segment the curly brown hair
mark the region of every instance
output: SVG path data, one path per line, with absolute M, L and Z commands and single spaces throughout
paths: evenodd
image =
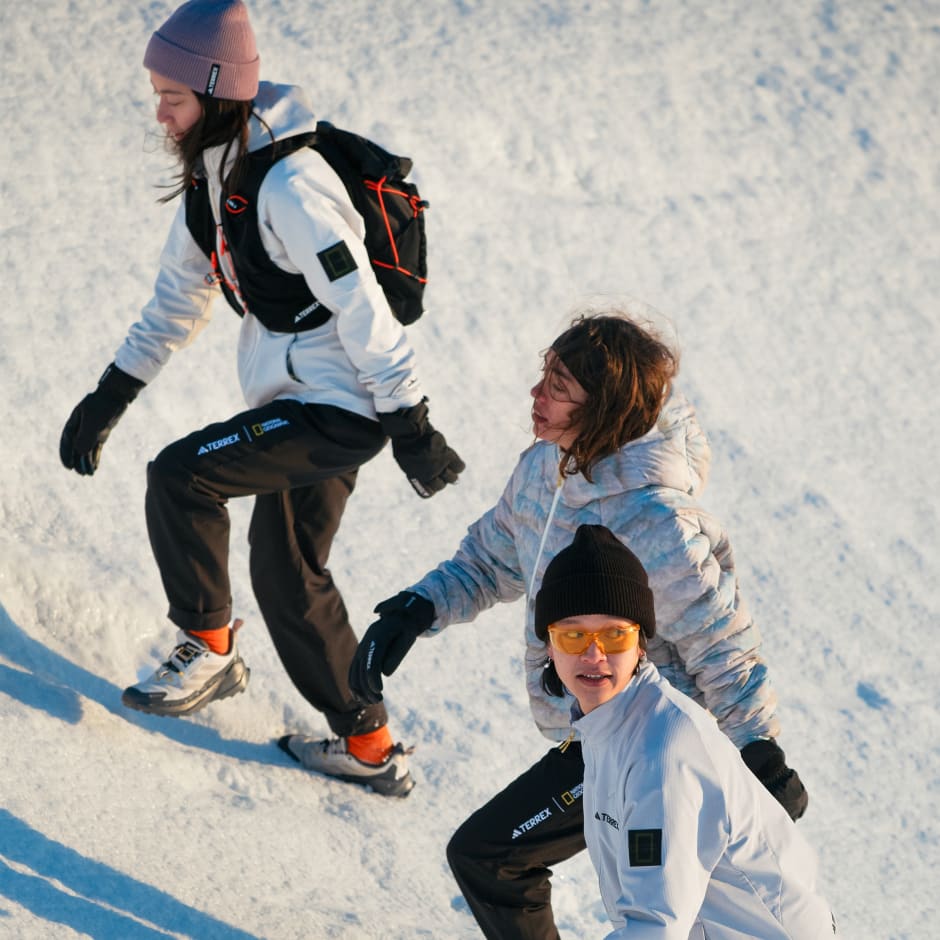
M 578 427 L 578 437 L 563 454 L 559 469 L 563 477 L 580 473 L 592 483 L 591 471 L 599 460 L 614 453 L 627 443 L 645 435 L 655 424 L 679 368 L 679 356 L 653 330 L 615 312 L 576 316 L 568 329 L 553 342 L 550 349 L 562 362 L 587 393 L 587 399 L 572 415 L 572 423 Z

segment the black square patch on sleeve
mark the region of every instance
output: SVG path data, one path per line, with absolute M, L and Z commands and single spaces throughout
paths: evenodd
M 650 867 L 662 865 L 662 829 L 648 829 L 646 830 L 628 830 L 629 860 L 631 867 Z
M 357 265 L 345 242 L 341 241 L 318 253 L 317 256 L 328 277 L 331 282 L 351 273 L 357 269 Z

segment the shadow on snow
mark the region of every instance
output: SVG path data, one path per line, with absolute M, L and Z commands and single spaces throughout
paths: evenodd
M 153 940 L 180 933 L 199 938 L 224 937 L 228 940 L 257 940 L 256 936 L 183 904 L 165 892 L 130 877 L 48 838 L 5 810 L 0 808 L 0 894 L 48 922 L 66 925 L 81 933 L 103 940 L 119 937 L 123 940 Z
M 239 760 L 281 766 L 289 762 L 274 744 L 261 744 L 225 739 L 214 729 L 179 719 L 158 717 L 129 710 L 120 704 L 121 691 L 118 687 L 52 651 L 23 631 L 0 604 L 0 654 L 19 669 L 0 663 L 0 692 L 70 724 L 76 724 L 82 720 L 82 699 L 92 700 L 120 719 L 155 734 L 159 734 L 175 742 Z

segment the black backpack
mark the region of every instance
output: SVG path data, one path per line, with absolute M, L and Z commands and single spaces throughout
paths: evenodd
M 429 204 L 421 198 L 416 186 L 405 179 L 412 167 L 412 160 L 390 153 L 372 141 L 321 120 L 315 132 L 286 138 L 249 154 L 242 181 L 220 209 L 223 230 L 234 259 L 240 290 L 252 311 L 269 329 L 281 332 L 300 332 L 324 324 L 331 314 L 311 293 L 303 276 L 286 273 L 271 261 L 262 245 L 257 218 L 257 196 L 266 173 L 274 163 L 305 146 L 317 150 L 342 180 L 352 203 L 365 222 L 365 246 L 378 281 L 397 320 L 407 326 L 423 314 L 423 294 L 427 278 L 424 212 Z M 208 187 L 204 179 L 194 179 L 185 194 L 187 227 L 213 265 L 214 275 L 231 307 L 242 316 L 242 303 L 226 280 L 215 253 L 216 238 L 213 217 L 208 204 Z

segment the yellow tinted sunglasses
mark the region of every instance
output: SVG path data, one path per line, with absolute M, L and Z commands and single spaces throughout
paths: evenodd
M 604 655 L 627 652 L 638 646 L 640 626 L 634 624 L 612 627 L 595 632 L 551 624 L 548 629 L 552 646 L 565 653 L 579 655 L 585 652 L 594 642 Z

